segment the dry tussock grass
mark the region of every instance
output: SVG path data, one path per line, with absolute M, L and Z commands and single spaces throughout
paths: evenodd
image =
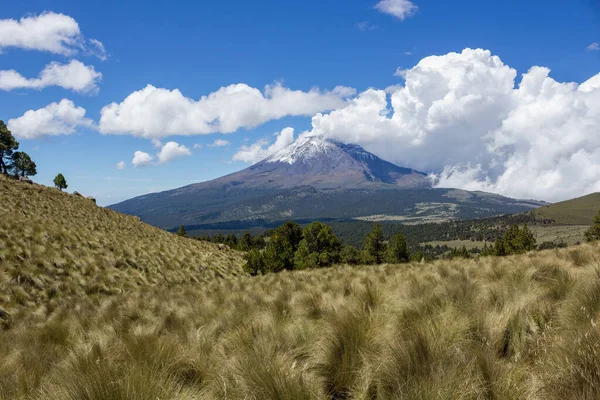
M 242 260 L 238 252 L 219 249 L 213 244 L 182 238 L 140 222 L 139 219 L 96 206 L 93 201 L 39 185 L 30 185 L 12 180 L 0 175 L 0 308 L 31 307 L 37 304 L 53 305 L 57 298 L 116 294 L 151 285 L 172 285 L 187 282 L 207 282 L 219 277 L 241 274 Z
M 100 400 L 131 399 L 600 399 L 600 246 L 593 244 L 510 257 L 351 268 L 346 266 L 318 270 L 287 272 L 257 277 L 234 276 L 235 268 L 226 268 L 236 255 L 218 253 L 213 247 L 164 234 L 149 227 L 132 228 L 130 218 L 109 212 L 109 222 L 93 204 L 81 203 L 78 207 L 64 194 L 52 193 L 46 202 L 49 214 L 70 216 L 73 231 L 35 217 L 30 224 L 18 212 L 36 213 L 3 194 L 0 208 L 12 210 L 10 226 L 2 217 L 1 301 L 12 303 L 10 324 L 5 319 L 0 330 L 0 399 Z M 197 244 L 199 250 L 211 250 L 214 260 L 200 254 L 197 259 L 225 277 L 213 280 L 209 270 L 194 269 L 176 250 L 190 253 Z M 129 258 L 138 264 L 117 268 L 109 260 Z M 109 291 L 86 291 L 89 280 L 96 280 Z M 39 239 L 46 236 L 62 239 L 64 247 Z M 5 230 L 14 229 L 19 225 L 17 240 Z M 164 252 L 178 263 L 166 263 Z M 136 242 L 128 241 L 139 228 Z
M 512 257 L 356 268 L 342 266 L 329 269 L 288 272 L 258 277 L 236 277 L 170 287 L 154 286 L 111 296 L 85 296 L 69 303 L 58 301 L 53 308 L 46 304 L 16 314 L 12 327 L 0 333 L 0 398 L 20 399 L 403 399 L 594 399 L 600 397 L 600 259 L 597 245 L 582 246 Z

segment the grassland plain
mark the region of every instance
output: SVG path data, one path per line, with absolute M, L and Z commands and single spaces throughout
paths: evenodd
M 186 282 L 210 281 L 214 278 L 242 274 L 243 261 L 240 253 L 213 244 L 182 238 L 140 222 L 139 219 L 96 206 L 91 200 L 43 186 L 18 182 L 0 175 L 0 308 L 41 304 L 52 304 L 53 299 L 96 294 L 114 294 L 154 285 L 166 286 Z
M 339 266 L 325 269 L 288 272 L 251 278 L 237 273 L 238 255 L 208 244 L 192 242 L 145 226 L 122 231 L 133 219 L 99 209 L 90 202 L 43 188 L 2 182 L 0 210 L 10 211 L 11 225 L 1 218 L 2 262 L 0 266 L 1 306 L 11 314 L 0 313 L 0 399 L 34 400 L 241 399 L 595 399 L 600 398 L 600 244 L 589 244 L 502 258 L 492 257 L 368 267 Z M 207 253 L 196 257 L 208 268 L 192 268 L 176 250 L 193 257 L 195 251 Z M 155 261 L 161 251 L 174 247 L 169 260 Z M 104 290 L 85 290 L 96 279 Z M 124 260 L 117 268 L 112 260 Z M 63 248 L 52 246 L 57 239 Z M 23 219 L 16 210 L 27 213 Z

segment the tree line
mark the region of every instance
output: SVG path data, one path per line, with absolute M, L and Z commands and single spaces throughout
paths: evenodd
M 402 232 L 396 232 L 387 238 L 381 224 L 376 223 L 371 230 L 363 239 L 363 247 L 359 248 L 342 242 L 335 233 L 331 226 L 316 221 L 302 229 L 296 222 L 288 221 L 279 227 L 254 236 L 247 232 L 239 238 L 232 234 L 211 236 L 200 236 L 195 239 L 227 244 L 231 247 L 245 252 L 246 271 L 253 275 L 292 270 L 328 267 L 335 264 L 364 265 L 387 263 L 402 263 L 410 261 L 428 261 L 441 254 L 443 259 L 468 258 L 480 256 L 504 256 L 559 247 L 566 247 L 564 243 L 545 242 L 538 246 L 535 236 L 526 223 L 521 227 L 515 222 L 489 246 L 486 242 L 482 249 L 450 248 L 445 245 L 440 246 L 420 245 L 413 248 L 409 247 L 406 238 Z M 594 217 L 594 225 L 584 234 L 587 241 L 600 240 L 600 212 Z M 186 236 L 185 227 L 180 226 L 177 235 Z
M 302 229 L 296 222 L 289 221 L 275 229 L 263 248 L 252 248 L 245 254 L 246 264 L 246 270 L 252 275 L 265 274 L 271 272 L 279 272 L 285 270 L 294 270 L 329 267 L 335 264 L 366 265 L 372 264 L 408 262 L 411 258 L 404 235 L 399 233 L 386 240 L 381 225 L 376 224 L 373 229 L 364 239 L 362 250 L 350 245 L 344 245 L 329 226 L 320 222 L 314 222 Z

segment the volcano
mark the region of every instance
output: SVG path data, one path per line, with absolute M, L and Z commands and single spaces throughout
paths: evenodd
M 215 225 L 246 228 L 288 220 L 298 221 L 364 219 L 371 220 L 395 220 L 409 223 L 483 217 L 525 211 L 543 204 L 539 202 L 517 200 L 489 193 L 449 189 L 433 188 L 426 173 L 395 165 L 376 156 L 360 146 L 314 136 L 300 138 L 289 146 L 245 169 L 210 181 L 194 184 L 163 192 L 144 195 L 110 206 L 113 210 L 138 216 L 145 222 L 167 229 L 172 229 L 182 224 L 188 227 L 202 229 Z

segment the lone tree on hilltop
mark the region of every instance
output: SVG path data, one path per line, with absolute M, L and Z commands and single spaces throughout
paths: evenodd
M 11 132 L 7 127 L 4 122 L 5 121 L 0 120 L 0 173 L 8 174 L 9 170 L 10 163 L 12 159 L 14 153 L 19 147 L 19 143 L 15 139 Z
M 187 237 L 187 234 L 185 230 L 184 225 L 181 225 L 176 233 L 176 235 L 183 237 Z
M 64 188 L 65 190 L 68 186 L 65 177 L 61 174 L 63 173 L 59 173 L 54 179 L 53 182 L 56 188 L 58 188 L 61 192 Z
M 590 242 L 600 240 L 600 210 L 597 215 L 594 217 L 593 222 L 594 220 L 594 225 L 588 229 L 585 233 L 585 238 L 587 242 Z
M 25 177 L 32 176 L 37 174 L 36 166 L 35 162 L 33 162 L 28 154 L 24 152 L 16 152 L 12 154 L 11 159 L 12 163 L 11 167 L 14 172 L 15 177 Z

